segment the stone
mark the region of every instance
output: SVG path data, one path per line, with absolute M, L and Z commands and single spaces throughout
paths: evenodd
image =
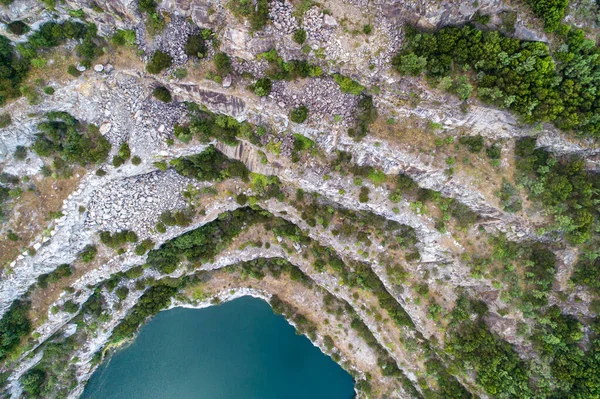
M 330 27 L 334 27 L 338 25 L 337 22 L 334 17 L 331 16 L 326 14 L 325 16 L 324 14 L 324 20 L 323 20 L 325 25 Z
M 232 79 L 230 74 L 223 79 L 222 86 L 225 88 L 227 88 L 231 86 L 232 82 Z
M 97 72 L 102 72 L 104 70 L 104 66 L 102 64 L 98 64 L 94 66 L 94 70 Z
M 80 64 L 78 64 L 76 68 L 78 71 L 82 72 L 86 71 L 87 68 L 84 66 Z
M 111 130 L 112 126 L 113 125 L 109 122 L 105 122 L 100 126 L 99 130 L 102 135 L 106 135 Z

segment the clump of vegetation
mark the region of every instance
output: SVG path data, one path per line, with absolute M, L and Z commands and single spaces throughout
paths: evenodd
M 290 120 L 295 123 L 301 123 L 305 122 L 308 116 L 308 108 L 303 105 L 298 107 L 291 110 L 290 113 Z
M 478 136 L 463 136 L 459 138 L 459 143 L 465 145 L 470 152 L 475 153 L 479 153 L 483 147 L 484 143 L 484 138 L 480 135 L 476 135 Z
M 168 103 L 172 101 L 172 97 L 170 92 L 166 87 L 162 86 L 157 86 L 153 91 L 152 95 L 157 99 L 163 102 Z
M 418 32 L 414 30 L 407 32 L 408 45 L 393 59 L 393 63 L 401 73 L 415 75 L 424 70 L 430 78 L 440 79 L 459 73 L 460 84 L 452 83 L 455 92 L 464 100 L 475 90 L 479 98 L 486 102 L 510 109 L 528 123 L 547 121 L 564 130 L 575 130 L 581 133 L 596 136 L 600 133 L 600 97 L 589 94 L 600 89 L 599 81 L 593 78 L 600 68 L 596 61 L 598 50 L 594 43 L 586 39 L 583 30 L 571 30 L 567 36 L 567 43 L 557 49 L 553 57 L 545 43 L 524 41 L 502 35 L 494 31 L 482 31 L 468 25 L 461 27 L 445 27 L 434 33 Z M 469 83 L 463 72 L 469 69 L 474 70 L 473 79 Z M 541 8 L 546 8 L 552 1 L 533 1 Z
M 153 249 L 154 249 L 154 242 L 150 239 L 144 239 L 141 243 L 136 246 L 134 251 L 136 255 L 141 256 L 145 254 L 147 252 Z
M 279 55 L 275 49 L 272 49 L 257 56 L 258 59 L 263 59 L 269 63 L 270 67 L 266 72 L 269 78 L 275 80 L 293 80 L 299 78 L 322 76 L 322 69 L 303 60 L 291 60 L 286 62 Z
M 172 57 L 166 53 L 161 51 L 157 51 L 153 53 L 153 54 L 149 62 L 146 67 L 147 72 L 153 74 L 158 74 L 164 70 L 169 68 L 172 63 Z
M 272 85 L 272 81 L 268 78 L 260 78 L 250 87 L 253 92 L 258 96 L 263 97 L 267 96 L 271 91 Z
M 223 180 L 229 178 L 240 178 L 247 182 L 249 175 L 249 171 L 243 163 L 229 158 L 219 151 L 211 144 L 206 150 L 199 154 L 185 157 L 177 158 L 170 163 L 178 173 L 184 176 L 194 178 L 201 181 Z
M 307 35 L 305 30 L 300 28 L 301 29 L 297 29 L 293 34 L 293 40 L 297 43 L 301 45 L 306 41 Z
M 207 49 L 202 34 L 194 34 L 196 35 L 191 35 L 187 38 L 186 43 L 184 49 L 186 54 L 190 57 L 205 58 Z
M 28 313 L 30 309 L 30 302 L 21 300 L 15 300 L 7 311 L 0 320 L 0 337 L 3 337 L 0 341 L 0 360 L 4 360 L 20 343 L 22 338 L 30 334 L 32 327 L 31 322 L 28 317 Z
M 72 39 L 81 41 L 75 48 L 75 52 L 81 59 L 81 63 L 89 67 L 92 61 L 102 50 L 98 43 L 102 43 L 102 39 L 97 36 L 97 29 L 95 25 L 69 21 L 63 23 L 47 22 L 40 26 L 38 30 L 30 35 L 27 42 L 20 43 L 13 47 L 11 41 L 4 36 L 0 36 L 0 65 L 3 70 L 3 78 L 0 82 L 0 105 L 4 105 L 7 100 L 19 97 L 28 93 L 27 86 L 22 86 L 32 65 L 40 67 L 45 64 L 45 60 L 38 55 L 38 51 L 48 48 L 57 47 L 67 40 Z M 24 29 L 21 24 L 16 24 L 15 29 Z
M 135 45 L 136 38 L 136 34 L 134 30 L 129 30 L 117 29 L 116 31 L 110 39 L 112 44 L 118 46 L 127 46 L 131 47 Z
M 248 20 L 252 31 L 254 32 L 262 30 L 269 22 L 269 5 L 267 0 L 258 0 L 255 2 L 251 0 L 242 0 L 236 1 L 232 0 L 227 3 L 227 7 L 239 18 L 244 18 Z
M 100 163 L 106 160 L 111 147 L 110 142 L 104 137 L 100 133 L 97 127 L 93 125 L 84 126 L 76 119 L 67 113 L 55 111 L 56 112 L 50 112 L 45 115 L 48 120 L 39 124 L 38 128 L 40 132 L 36 134 L 36 138 L 31 148 L 38 156 L 47 157 L 57 154 L 65 161 L 69 163 L 77 163 L 83 166 L 89 164 Z
M 52 284 L 57 282 L 61 279 L 71 276 L 73 272 L 73 268 L 68 264 L 62 264 L 56 268 L 53 272 L 40 275 L 37 280 L 39 288 L 47 288 L 48 284 Z
M 351 94 L 358 95 L 362 94 L 365 89 L 365 87 L 348 77 L 344 76 L 340 74 L 335 74 L 334 77 L 335 82 L 339 85 L 342 92 Z
M 31 30 L 30 29 L 28 25 L 22 21 L 18 20 L 19 21 L 12 21 L 7 24 L 7 27 L 10 32 L 16 35 L 22 35 L 27 33 Z
M 553 32 L 559 27 L 569 3 L 569 0 L 527 0 L 527 2 L 531 7 L 536 15 L 541 18 L 544 22 L 546 32 Z
M 83 262 L 87 263 L 92 262 L 95 258 L 97 254 L 97 248 L 93 245 L 90 244 L 85 247 L 84 248 L 80 254 L 80 257 Z
M 151 287 L 145 292 L 132 310 L 121 322 L 114 330 L 111 338 L 113 342 L 118 342 L 130 337 L 136 332 L 140 325 L 150 317 L 153 316 L 170 304 L 172 296 L 177 292 L 177 287 L 163 284 L 158 284 Z
M 114 249 L 119 248 L 127 243 L 136 243 L 138 240 L 138 236 L 134 231 L 126 230 L 121 230 L 123 231 L 112 233 L 112 234 L 108 231 L 102 231 L 99 233 L 100 241 L 107 246 Z
M 362 95 L 358 103 L 357 110 L 357 121 L 355 127 L 348 129 L 348 133 L 350 137 L 354 138 L 354 140 L 359 141 L 367 135 L 369 127 L 377 118 L 378 114 L 373 102 L 372 96 L 366 95 Z
M 229 56 L 226 53 L 220 52 L 214 55 L 213 60 L 216 70 L 216 72 L 219 76 L 224 77 L 230 74 L 233 70 Z

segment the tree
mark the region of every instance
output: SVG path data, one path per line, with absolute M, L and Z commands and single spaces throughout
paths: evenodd
M 229 56 L 226 53 L 220 52 L 215 55 L 213 59 L 217 74 L 222 77 L 230 74 L 233 70 Z
M 307 120 L 308 114 L 308 108 L 303 105 L 298 107 L 291 110 L 290 115 L 290 120 L 295 123 L 302 123 Z
M 147 72 L 154 74 L 158 74 L 165 69 L 169 68 L 172 63 L 172 57 L 166 53 L 159 50 L 153 53 L 151 59 L 146 68 Z
M 168 103 L 172 101 L 172 97 L 170 92 L 166 87 L 162 86 L 157 86 L 153 91 L 152 96 L 163 102 Z
M 421 74 L 427 65 L 427 59 L 422 56 L 418 56 L 414 53 L 410 53 L 405 55 L 401 55 L 394 60 L 396 67 L 399 72 L 404 75 L 408 75 L 417 76 Z

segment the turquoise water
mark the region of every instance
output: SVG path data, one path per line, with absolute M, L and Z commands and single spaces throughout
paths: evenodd
M 350 375 L 312 344 L 306 337 L 297 335 L 283 317 L 273 314 L 269 305 L 262 300 L 250 297 L 244 297 L 221 305 L 200 310 L 177 308 L 159 313 L 154 319 L 142 328 L 139 335 L 131 345 L 115 354 L 93 374 L 82 396 L 87 399 L 294 399 L 349 399 L 353 397 L 353 381 Z

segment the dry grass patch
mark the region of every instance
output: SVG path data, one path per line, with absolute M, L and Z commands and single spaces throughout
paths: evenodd
M 71 178 L 57 180 L 50 177 L 37 178 L 32 180 L 27 184 L 34 189 L 25 189 L 20 197 L 16 200 L 10 213 L 10 217 L 3 227 L 2 231 L 3 235 L 10 229 L 20 237 L 20 241 L 0 240 L 0 267 L 4 267 L 18 256 L 31 241 L 37 237 L 50 223 L 49 214 L 60 210 L 64 201 L 76 188 L 84 172 L 84 168 L 76 167 Z

